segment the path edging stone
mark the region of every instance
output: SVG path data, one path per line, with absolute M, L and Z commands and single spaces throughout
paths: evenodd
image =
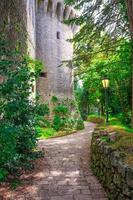
M 94 131 L 92 138 L 91 149 L 91 166 L 94 173 L 102 183 L 107 192 L 108 196 L 109 199 L 112 200 L 116 199 L 121 200 L 132 200 L 133 198 L 133 168 L 123 163 L 122 159 L 121 154 L 119 151 L 115 150 L 109 145 L 104 141 L 101 139 L 101 131 L 97 127 Z

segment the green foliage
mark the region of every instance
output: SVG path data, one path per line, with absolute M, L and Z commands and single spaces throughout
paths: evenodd
M 38 116 L 42 116 L 49 115 L 50 110 L 49 109 L 48 105 L 46 104 L 38 104 L 36 108 L 36 113 Z
M 37 137 L 41 139 L 46 138 L 48 138 L 55 135 L 56 131 L 52 128 L 44 128 L 37 126 L 36 125 Z
M 28 63 L 29 67 L 32 72 L 35 72 L 35 76 L 38 77 L 41 72 L 44 68 L 43 63 L 39 60 L 34 60 L 32 59 L 28 56 L 26 56 L 26 59 Z
M 7 175 L 8 175 L 8 171 L 6 169 L 2 169 L 1 167 L 0 172 L 0 182 L 4 181 Z
M 59 115 L 55 115 L 53 120 L 53 124 L 52 127 L 57 131 L 61 130 L 64 126 L 65 125 L 64 121 L 65 122 Z
M 16 147 L 17 131 L 15 127 L 14 129 L 14 127 L 4 123 L 1 123 L 0 126 L 0 150 L 1 154 L 0 159 L 0 166 L 2 166 L 6 163 L 10 163 L 11 160 L 16 156 L 17 156 L 16 151 Z
M 79 119 L 79 113 L 75 113 L 77 112 L 77 108 L 75 102 L 71 101 L 70 102 L 66 101 L 62 102 L 61 102 L 57 104 L 54 108 L 54 110 L 53 110 L 55 115 L 54 116 L 53 123 L 52 127 L 57 131 L 64 130 L 64 131 L 70 130 L 74 130 L 78 129 L 76 130 L 82 129 L 84 128 L 83 124 L 83 120 Z M 78 123 L 79 121 L 79 125 Z
M 43 119 L 43 127 L 50 128 L 51 126 L 51 124 L 49 120 L 45 119 Z
M 36 121 L 36 125 L 40 126 L 41 127 L 45 127 L 46 128 L 51 127 L 51 123 L 50 122 L 47 118 L 49 116 L 50 112 L 49 106 L 46 104 L 42 104 L 38 103 L 36 107 L 36 119 L 35 117 Z
M 68 112 L 68 110 L 67 106 L 63 105 L 57 105 L 54 109 L 55 114 L 64 115 L 66 115 Z
M 39 106 L 37 110 L 38 110 L 36 118 L 36 125 L 40 127 L 40 130 L 48 130 L 44 128 L 51 128 L 51 127 L 56 131 L 70 131 L 78 129 L 82 129 L 84 128 L 83 124 L 83 120 L 79 119 L 79 122 L 78 120 L 79 116 L 80 116 L 74 100 L 69 100 L 67 99 L 63 100 L 56 98 L 58 97 L 53 96 L 51 100 L 51 108 L 49 108 L 48 105 L 41 105 L 41 109 Z M 50 110 L 51 109 L 51 112 L 49 112 Z M 51 135 L 48 136 L 51 137 Z M 37 133 L 38 135 L 38 130 Z M 41 135 L 40 136 L 41 138 Z
M 89 107 L 88 103 L 89 97 L 88 90 L 84 87 L 78 85 L 78 82 L 74 83 L 76 84 L 75 91 L 75 96 L 78 104 L 79 110 L 81 114 L 81 117 L 85 120 L 86 120 L 88 115 L 89 109 L 88 111 Z
M 126 133 L 124 132 L 129 133 L 133 133 L 133 129 L 126 125 L 122 123 L 120 116 L 119 115 L 115 117 L 111 117 L 109 120 L 109 124 L 108 124 L 110 128 L 114 129 L 112 130 L 118 130 L 116 131 L 121 132 Z
M 71 116 L 66 118 L 65 130 L 76 130 L 76 127 L 77 123 L 76 119 L 75 119 Z
M 132 75 L 131 68 L 131 62 L 130 58 L 131 54 L 131 43 L 126 40 L 121 39 L 117 41 L 110 51 L 106 52 L 101 52 L 102 47 L 104 49 L 106 45 L 106 42 L 101 45 L 99 43 L 95 43 L 95 46 L 93 50 L 95 54 L 91 59 L 91 63 L 86 64 L 83 60 L 82 63 L 82 69 L 87 72 L 83 74 L 79 77 L 82 79 L 83 85 L 82 87 L 77 87 L 75 92 L 78 103 L 81 110 L 82 116 L 87 113 L 96 112 L 104 116 L 105 106 L 105 94 L 103 89 L 101 80 L 103 76 L 107 75 L 110 80 L 110 87 L 108 92 L 109 98 L 109 111 L 111 115 L 121 114 L 121 118 L 122 122 L 126 124 L 130 124 L 131 118 L 131 78 L 132 80 L 131 73 Z M 78 58 L 78 53 L 77 56 Z
M 76 34 L 74 39 L 75 49 L 75 53 L 73 61 L 73 65 L 77 66 L 76 71 L 76 76 L 83 80 L 83 86 L 82 90 L 80 94 L 78 93 L 79 89 L 76 89 L 76 94 L 83 118 L 86 113 L 90 113 L 95 110 L 95 112 L 99 112 L 103 115 L 105 110 L 104 95 L 104 91 L 102 88 L 101 80 L 103 76 L 108 76 L 110 80 L 109 99 L 110 110 L 110 114 L 115 114 L 122 113 L 121 117 L 121 121 L 128 125 L 131 120 L 131 103 L 132 105 L 131 97 L 132 63 L 132 45 L 131 36 L 133 36 L 132 30 L 128 28 L 133 26 L 129 25 L 131 22 L 132 14 L 129 8 L 131 7 L 131 1 L 127 2 L 122 0 L 116 1 L 111 0 L 106 2 L 102 1 L 81 0 L 77 1 L 71 0 L 66 0 L 66 3 L 75 6 L 76 9 L 81 9 L 80 15 L 74 19 L 67 22 L 68 23 L 76 23 L 80 25 L 80 31 Z M 86 96 L 86 102 L 82 104 L 83 100 L 84 102 L 83 94 L 86 90 L 88 93 Z M 101 100 L 97 103 L 97 99 Z M 86 106 L 86 112 L 84 110 Z M 98 14 L 96 17 L 96 12 Z
M 78 119 L 77 121 L 77 125 L 76 129 L 79 130 L 85 129 L 84 128 L 84 124 L 82 119 Z
M 128 126 L 130 126 L 131 120 L 131 111 L 127 111 L 125 115 L 125 113 L 120 113 L 119 116 L 120 121 Z
M 17 179 L 16 179 L 12 180 L 12 182 L 10 183 L 10 187 L 13 191 L 14 190 L 19 186 L 21 185 L 21 180 Z
M 29 60 L 27 56 L 22 58 L 21 57 L 19 52 L 15 50 L 11 51 L 9 47 L 9 43 L 0 38 L 0 73 L 2 77 L 0 84 L 0 144 L 0 150 L 1 154 L 0 159 L 0 169 L 6 169 L 9 173 L 13 172 L 17 173 L 17 171 L 20 167 L 22 158 L 27 156 L 36 146 L 36 140 L 35 127 L 34 129 L 35 123 L 35 100 L 31 98 L 31 93 L 32 93 L 31 89 L 35 80 L 36 74 L 31 70 Z
M 56 96 L 52 96 L 51 101 L 53 103 L 57 103 L 58 102 L 58 98 Z

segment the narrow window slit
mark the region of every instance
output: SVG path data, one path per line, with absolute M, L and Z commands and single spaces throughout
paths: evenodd
M 47 76 L 47 72 L 41 72 L 40 75 L 40 77 L 46 78 Z
M 60 32 L 57 32 L 57 39 L 61 39 L 61 37 Z

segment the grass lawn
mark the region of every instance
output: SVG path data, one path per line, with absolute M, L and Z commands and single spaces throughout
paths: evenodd
M 57 137 L 62 137 L 68 135 L 69 135 L 76 132 L 76 130 L 72 130 L 62 131 L 57 131 L 59 132 L 56 131 L 52 128 L 45 128 L 38 126 L 36 126 L 37 136 L 38 134 L 38 139 L 45 139 Z
M 45 128 L 38 126 L 36 126 L 36 129 L 38 138 L 43 139 L 47 139 L 47 138 L 55 136 L 56 132 L 53 128 Z
M 113 128 L 119 132 L 128 133 L 133 133 L 133 129 L 127 126 L 122 124 L 119 120 L 118 118 L 113 117 L 111 118 L 110 119 L 110 120 L 108 124 L 108 127 Z
M 107 126 L 105 123 L 105 118 L 103 116 L 99 116 L 94 114 L 88 116 L 88 121 L 96 123 L 101 124 L 102 127 L 108 128 L 108 131 L 109 129 L 112 133 L 113 130 L 116 131 L 123 133 L 133 133 L 133 129 L 121 123 L 119 119 L 115 117 L 111 117 L 109 118 L 109 122 Z

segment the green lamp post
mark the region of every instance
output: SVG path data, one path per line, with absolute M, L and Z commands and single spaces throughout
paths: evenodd
M 106 117 L 106 123 L 110 122 L 109 121 L 109 117 L 108 106 L 108 90 L 110 81 L 109 80 L 107 77 L 104 77 L 102 80 L 103 87 L 105 91 L 105 103 Z

